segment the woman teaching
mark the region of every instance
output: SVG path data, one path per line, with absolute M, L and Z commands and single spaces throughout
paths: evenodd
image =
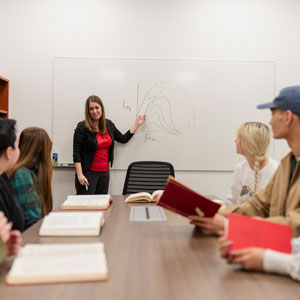
M 74 133 L 73 146 L 73 160 L 75 164 L 76 173 L 75 178 L 75 186 L 77 194 L 108 194 L 109 178 L 109 162 L 113 163 L 114 155 L 114 142 L 125 143 L 129 141 L 137 130 L 145 121 L 145 115 L 138 116 L 133 127 L 124 134 L 121 133 L 116 127 L 112 121 L 105 118 L 105 113 L 104 106 L 101 100 L 98 96 L 92 95 L 87 98 L 85 105 L 85 120 L 78 123 Z

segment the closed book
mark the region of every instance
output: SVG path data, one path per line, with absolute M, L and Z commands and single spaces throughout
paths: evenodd
M 233 243 L 228 251 L 232 251 L 244 248 L 253 247 L 257 247 L 266 249 L 270 249 L 286 253 L 291 253 L 291 242 L 292 236 L 291 227 L 287 225 L 281 224 L 276 223 L 247 216 L 236 214 L 230 214 L 228 217 L 228 223 L 225 232 L 227 236 L 227 240 L 233 241 Z
M 69 195 L 65 201 L 64 201 L 60 207 L 60 210 L 103 210 L 107 209 L 110 205 L 111 199 L 111 195 L 106 194 L 108 195 Z
M 198 207 L 203 212 L 206 217 L 213 217 L 221 206 L 217 203 L 203 196 L 189 188 L 171 176 L 169 176 L 164 192 L 156 204 L 175 212 L 186 217 L 193 215 L 197 215 L 195 209 Z
M 6 278 L 6 283 L 10 285 L 38 284 L 47 283 L 58 283 L 75 282 L 98 281 L 108 279 L 108 272 L 103 243 L 85 243 L 83 244 L 29 244 L 20 249 Z
M 96 236 L 100 234 L 100 230 L 104 222 L 103 212 L 52 212 L 43 218 L 43 222 L 40 228 L 39 233 L 40 236 Z

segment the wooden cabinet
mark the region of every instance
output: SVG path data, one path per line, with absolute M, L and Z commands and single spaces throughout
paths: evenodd
M 0 76 L 0 117 L 3 118 L 8 118 L 9 97 L 9 80 L 5 78 Z

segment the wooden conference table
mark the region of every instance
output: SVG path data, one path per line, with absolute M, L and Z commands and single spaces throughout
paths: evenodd
M 124 196 L 113 196 L 113 202 L 111 206 L 105 213 L 105 224 L 99 237 L 38 237 L 38 231 L 42 221 L 33 226 L 23 234 L 23 243 L 56 243 L 93 242 L 100 241 L 104 242 L 109 272 L 109 281 L 99 282 L 18 286 L 7 286 L 4 281 L 12 259 L 8 259 L 0 268 L 0 300 L 39 299 L 43 300 L 52 299 L 62 300 L 73 299 L 128 299 L 132 300 L 193 299 L 244 299 L 273 299 L 300 299 L 300 284 L 286 277 L 243 271 L 237 266 L 228 266 L 219 256 L 216 237 L 207 236 L 190 224 L 187 219 L 166 210 L 167 221 L 157 222 L 137 222 L 129 221 L 130 207 L 137 204 L 124 204 Z

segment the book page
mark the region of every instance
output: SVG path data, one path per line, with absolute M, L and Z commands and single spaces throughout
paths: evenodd
M 62 205 L 65 206 L 104 206 L 108 204 L 110 200 L 111 196 L 109 195 L 80 195 L 76 196 L 76 195 L 71 196 L 69 195 Z
M 98 228 L 101 223 L 103 216 L 102 212 L 64 212 L 53 212 L 46 216 L 42 224 L 41 229 L 45 230 L 46 229 L 65 229 L 67 228 L 76 229 L 80 228 L 81 229 Z
M 152 198 L 156 203 L 157 201 L 163 193 L 165 191 L 163 190 L 157 190 L 153 192 L 152 194 Z
M 150 193 L 146 192 L 138 192 L 140 193 L 135 193 L 128 196 L 125 200 L 125 202 L 134 201 L 136 200 L 134 199 L 141 199 L 145 198 L 143 199 L 150 201 L 152 199 L 152 195 Z
M 223 200 L 217 199 L 208 199 L 216 203 L 220 204 L 220 205 L 225 207 L 225 204 Z
M 163 190 L 157 190 L 152 193 L 152 197 L 157 196 L 155 195 L 160 195 L 165 191 Z
M 21 249 L 19 254 L 15 260 L 7 278 L 8 283 L 18 278 L 22 278 L 22 280 L 26 282 L 26 278 L 34 278 L 40 282 L 45 282 L 50 279 L 51 282 L 54 278 L 68 279 L 66 277 L 75 278 L 80 278 L 83 280 L 86 275 L 90 276 L 99 275 L 103 276 L 108 274 L 107 267 L 103 243 L 89 243 L 87 244 L 53 244 L 27 245 Z

